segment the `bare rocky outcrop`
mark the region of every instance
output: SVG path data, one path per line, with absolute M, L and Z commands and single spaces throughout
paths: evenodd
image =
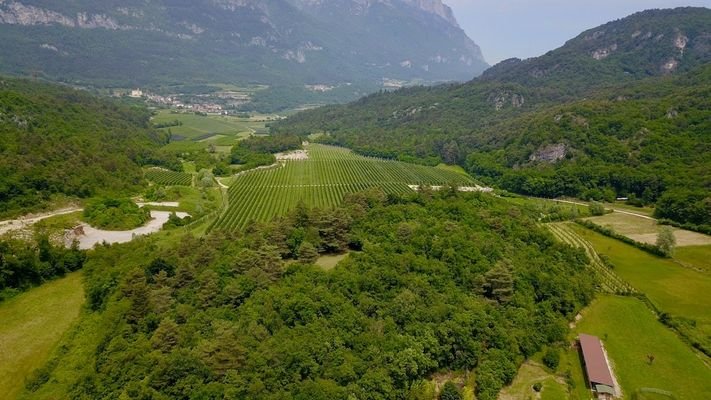
M 594 51 L 593 50 L 592 57 L 596 60 L 601 60 L 606 58 L 618 49 L 618 45 L 616 43 L 607 47 L 601 48 Z
M 499 111 L 509 104 L 514 108 L 518 108 L 522 107 L 525 103 L 525 98 L 523 95 L 506 90 L 491 94 L 487 100 L 493 104 L 496 111 Z
M 552 144 L 541 147 L 537 151 L 530 155 L 529 160 L 535 162 L 539 161 L 542 162 L 554 163 L 565 158 L 568 152 L 568 146 L 562 142 L 557 144 Z
M 0 11 L 0 23 L 15 25 L 29 26 L 38 25 L 58 25 L 75 28 L 92 29 L 102 28 L 110 30 L 123 30 L 134 29 L 133 27 L 122 25 L 118 23 L 115 19 L 106 15 L 100 14 L 79 13 L 75 16 L 69 16 L 50 10 L 27 5 L 17 2 L 9 2 Z

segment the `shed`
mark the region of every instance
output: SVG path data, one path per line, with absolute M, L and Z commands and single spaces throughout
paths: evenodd
M 615 397 L 615 385 L 601 342 L 598 337 L 585 334 L 579 334 L 579 340 L 587 377 L 590 388 L 597 393 L 598 397 L 607 398 Z

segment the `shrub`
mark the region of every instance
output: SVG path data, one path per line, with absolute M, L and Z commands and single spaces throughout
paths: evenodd
M 590 211 L 591 215 L 596 216 L 601 216 L 605 214 L 605 210 L 604 205 L 598 202 L 592 202 L 590 206 Z
M 558 367 L 560 360 L 560 355 L 557 349 L 549 348 L 544 355 L 542 360 L 545 365 L 552 370 L 554 370 Z
M 439 395 L 439 400 L 462 400 L 462 396 L 457 385 L 450 381 L 447 381 L 444 385 Z

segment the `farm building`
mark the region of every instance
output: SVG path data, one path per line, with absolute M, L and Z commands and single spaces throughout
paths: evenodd
M 601 342 L 598 337 L 584 334 L 580 334 L 579 337 L 580 348 L 582 353 L 586 374 L 590 388 L 596 394 L 598 399 L 611 399 L 616 396 L 615 385 Z

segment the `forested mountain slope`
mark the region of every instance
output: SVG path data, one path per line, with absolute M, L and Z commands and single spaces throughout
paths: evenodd
M 382 83 L 382 79 L 467 80 L 481 73 L 487 66 L 478 47 L 457 24 L 450 9 L 439 0 L 375 0 L 371 1 L 345 0 L 212 0 L 108 1 L 76 0 L 59 2 L 43 0 L 18 0 L 0 2 L 0 66 L 4 73 L 39 74 L 49 78 L 98 85 L 136 85 L 199 82 L 285 85 L 365 83 Z
M 489 70 L 480 78 L 465 84 L 425 88 L 414 88 L 372 95 L 346 106 L 331 106 L 298 114 L 273 126 L 275 132 L 299 133 L 328 132 L 325 141 L 353 148 L 363 153 L 435 164 L 439 162 L 457 163 L 505 188 L 527 194 L 546 196 L 568 195 L 597 198 L 633 195 L 650 203 L 658 201 L 666 191 L 683 188 L 685 193 L 673 197 L 692 199 L 686 203 L 695 210 L 674 212 L 676 220 L 711 225 L 711 212 L 707 212 L 711 192 L 709 127 L 711 78 L 711 10 L 700 8 L 646 11 L 586 32 L 559 49 L 540 57 L 522 62 L 506 62 Z M 601 46 L 611 48 L 607 53 L 596 52 Z
M 382 399 L 427 398 L 424 382 L 436 371 L 471 370 L 476 378 L 477 399 L 494 400 L 502 386 L 512 381 L 519 364 L 546 344 L 566 339 L 567 323 L 593 296 L 593 281 L 583 252 L 559 243 L 536 221 L 534 212 L 520 209 L 490 195 L 449 192 L 412 194 L 407 198 L 386 197 L 381 191 L 372 191 L 348 196 L 342 208 L 323 210 L 298 209 L 287 218 L 251 226 L 242 233 L 214 233 L 202 238 L 187 236 L 179 243 L 155 245 L 155 238 L 143 238 L 126 245 L 97 248 L 85 267 L 88 306 L 76 330 L 51 362 L 30 380 L 24 398 L 281 399 Z M 350 249 L 358 249 L 333 271 L 324 271 L 310 264 L 319 253 Z
M 150 113 L 146 109 L 130 107 L 108 100 L 100 99 L 81 91 L 59 86 L 0 77 L 0 215 L 40 208 L 55 194 L 80 197 L 87 197 L 102 193 L 129 191 L 136 188 L 142 181 L 141 163 L 157 162 L 155 150 L 167 140 L 149 126 Z

